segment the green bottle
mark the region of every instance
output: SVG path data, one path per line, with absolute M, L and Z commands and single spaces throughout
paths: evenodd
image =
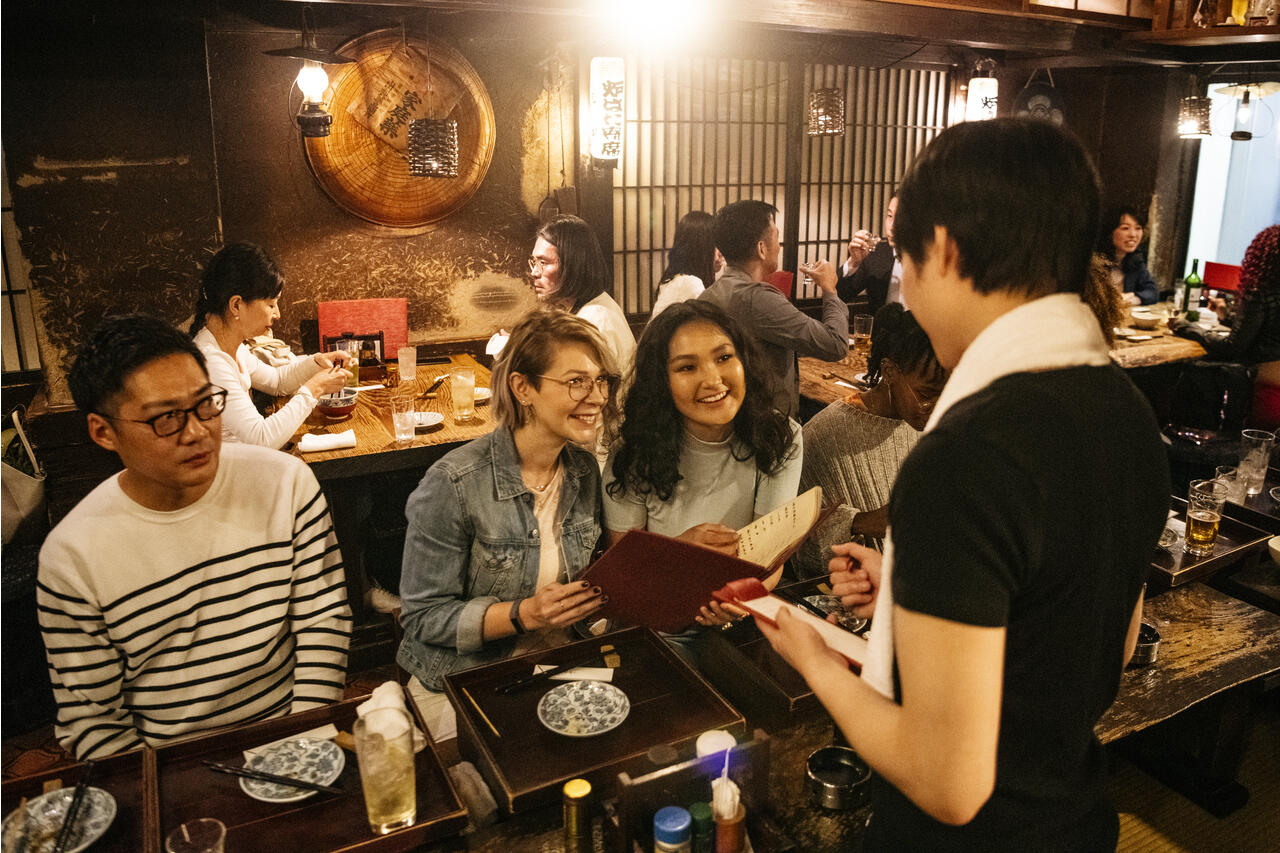
M 1185 296 L 1184 300 L 1185 318 L 1188 322 L 1197 322 L 1200 316 L 1199 307 L 1201 295 L 1201 279 L 1198 274 L 1198 259 L 1193 259 L 1193 267 L 1191 272 L 1185 279 Z

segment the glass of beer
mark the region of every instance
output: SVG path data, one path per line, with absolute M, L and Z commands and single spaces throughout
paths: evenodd
M 474 402 L 475 374 L 473 368 L 458 368 L 451 374 L 449 383 L 453 418 L 455 423 L 461 424 L 470 421 L 474 415 Z
M 412 727 L 408 712 L 404 708 L 387 707 L 373 710 L 356 720 L 354 730 L 357 757 L 368 818 L 372 831 L 380 835 L 413 825 L 416 818 L 416 795 Z
M 873 319 L 872 315 L 858 314 L 853 317 L 851 331 L 854 352 L 865 359 L 869 354 Z
M 1184 550 L 1194 556 L 1207 556 L 1213 552 L 1221 518 L 1223 507 L 1229 492 L 1228 486 L 1217 479 L 1192 481 L 1189 487 Z

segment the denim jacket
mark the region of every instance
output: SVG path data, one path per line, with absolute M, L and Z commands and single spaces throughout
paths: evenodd
M 472 441 L 440 458 L 427 472 L 406 505 L 407 528 L 401 582 L 403 640 L 397 654 L 398 663 L 430 689 L 440 691 L 444 674 L 509 656 L 516 638 L 483 641 L 483 616 L 490 605 L 534 594 L 539 568 L 540 544 L 533 494 L 523 483 L 512 431 L 501 426 L 491 434 Z M 600 472 L 593 454 L 568 444 L 559 456 L 564 474 L 560 501 L 562 561 L 570 580 L 586 569 L 601 534 Z

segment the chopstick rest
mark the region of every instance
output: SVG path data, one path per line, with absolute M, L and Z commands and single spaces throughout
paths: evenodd
M 592 680 L 610 682 L 614 673 L 613 669 L 606 667 L 598 667 L 578 666 L 549 676 L 550 680 L 564 681 L 583 680 Z M 538 675 L 555 668 L 551 665 L 541 664 L 534 667 L 534 674 Z

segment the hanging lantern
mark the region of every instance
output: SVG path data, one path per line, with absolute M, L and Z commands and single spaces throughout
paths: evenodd
M 459 150 L 456 119 L 440 119 L 420 118 L 409 121 L 408 147 L 410 175 L 417 177 L 458 178 Z
M 1188 96 L 1181 99 L 1179 111 L 1178 132 L 1180 137 L 1186 139 L 1200 139 L 1209 138 L 1211 134 L 1210 118 L 1212 102 L 1210 98 L 1197 96 Z
M 965 121 L 977 121 L 995 118 L 998 110 L 998 81 L 995 75 L 996 62 L 988 57 L 978 61 L 968 84 L 965 113 Z
M 822 88 L 812 90 L 809 95 L 807 132 L 809 136 L 842 135 L 845 131 L 845 103 L 843 91 L 837 88 Z
M 590 132 L 588 146 L 588 154 L 596 160 L 615 161 L 620 158 L 623 135 L 624 120 L 625 64 L 622 57 L 594 57 L 590 63 Z

